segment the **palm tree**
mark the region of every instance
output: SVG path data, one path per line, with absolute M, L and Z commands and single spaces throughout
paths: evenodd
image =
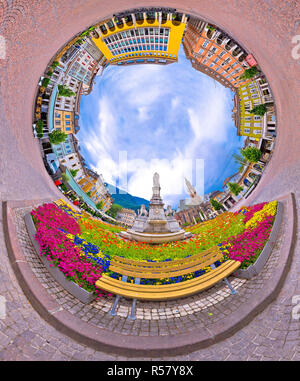
M 237 164 L 240 164 L 239 171 L 240 172 L 242 172 L 243 168 L 248 164 L 248 160 L 244 157 L 238 154 L 233 154 L 234 159 Z

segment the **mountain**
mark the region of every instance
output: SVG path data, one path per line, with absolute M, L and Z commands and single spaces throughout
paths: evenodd
M 136 211 L 140 208 L 143 203 L 147 208 L 149 205 L 149 201 L 143 198 L 137 197 L 130 194 L 122 190 L 122 193 L 120 193 L 120 188 L 119 188 L 107 183 L 105 183 L 105 185 L 112 196 L 114 200 L 114 203 L 118 204 L 126 208 L 132 209 Z

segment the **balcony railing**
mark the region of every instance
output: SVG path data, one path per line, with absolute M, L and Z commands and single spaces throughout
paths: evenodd
M 217 37 L 217 38 L 216 42 L 220 45 L 222 45 L 225 39 L 225 36 L 221 34 Z
M 135 16 L 137 24 L 139 25 L 143 24 L 145 20 L 144 19 L 144 14 L 142 13 L 137 13 Z
M 231 41 L 227 42 L 226 46 L 225 44 L 225 49 L 228 51 L 232 49 L 235 44 L 234 42 L 230 40 Z

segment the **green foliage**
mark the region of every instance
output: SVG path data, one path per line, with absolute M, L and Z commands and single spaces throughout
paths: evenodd
M 266 113 L 267 109 L 266 105 L 265 104 L 261 104 L 259 105 L 254 107 L 250 112 L 251 113 L 257 115 L 262 116 Z
M 253 66 L 250 68 L 245 70 L 243 74 L 240 77 L 240 79 L 249 79 L 254 77 L 258 72 L 257 68 L 254 66 Z
M 42 82 L 42 86 L 46 88 L 47 88 L 50 82 L 50 78 L 43 78 Z
M 252 163 L 256 163 L 261 157 L 262 153 L 258 148 L 254 147 L 248 147 L 246 148 L 241 150 L 241 152 L 245 159 Z
M 59 62 L 57 61 L 53 61 L 52 65 L 51 63 L 51 68 L 55 69 L 58 65 L 59 67 Z
M 222 204 L 217 201 L 213 199 L 211 199 L 210 202 L 212 206 L 214 209 L 215 210 L 217 211 L 223 209 L 223 208 Z
M 61 177 L 63 181 L 64 182 L 68 182 L 69 181 L 69 177 L 66 173 L 62 173 L 61 176 Z
M 112 204 L 112 205 L 108 211 L 105 213 L 107 214 L 114 218 L 115 218 L 118 212 L 119 211 L 124 208 L 120 205 L 116 204 Z
M 64 142 L 67 136 L 68 135 L 59 130 L 54 130 L 48 135 L 50 143 L 56 145 L 54 144 L 58 144 Z
M 53 72 L 49 70 L 47 73 L 47 74 L 50 78 L 51 76 L 52 78 Z
M 79 170 L 78 169 L 74 170 L 76 169 L 70 169 L 70 172 L 73 177 L 77 177 L 76 176 Z
M 42 138 L 43 136 L 43 122 L 42 120 L 38 120 L 36 124 L 36 128 L 37 136 L 38 138 Z
M 242 187 L 236 183 L 233 183 L 229 182 L 228 185 L 229 189 L 233 194 L 237 196 L 243 189 L 243 187 Z
M 100 201 L 100 202 L 96 204 L 97 209 L 101 210 L 103 206 L 103 201 Z
M 61 96 L 68 97 L 75 96 L 75 93 L 69 89 L 66 85 L 58 85 L 58 95 Z

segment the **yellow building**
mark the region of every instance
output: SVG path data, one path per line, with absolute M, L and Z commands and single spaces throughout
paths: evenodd
M 74 134 L 75 133 L 74 124 L 74 113 L 69 111 L 54 109 L 54 129 L 59 130 L 67 134 L 73 133 Z
M 238 135 L 247 136 L 255 138 L 258 140 L 262 137 L 264 126 L 265 121 L 265 117 L 264 117 L 250 113 L 250 112 L 254 107 L 264 103 L 261 97 L 257 81 L 254 80 L 250 82 L 239 87 L 238 91 L 239 105 L 239 116 L 238 131 Z
M 112 198 L 104 184 L 103 179 L 99 175 L 92 171 L 86 168 L 86 176 L 79 180 L 78 184 L 85 193 L 87 193 L 90 198 L 96 205 L 102 201 L 102 211 L 106 212 L 105 211 L 109 209 L 113 202 Z
M 92 34 L 94 42 L 107 59 L 110 64 L 139 63 L 154 63 L 167 64 L 177 61 L 177 56 L 180 45 L 187 22 L 186 14 L 148 11 L 143 12 L 120 14 L 113 18 L 97 25 Z

